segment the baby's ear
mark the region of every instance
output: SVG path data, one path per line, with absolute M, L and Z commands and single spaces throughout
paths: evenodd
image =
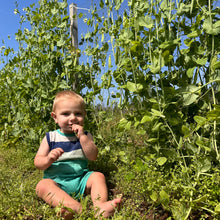
M 55 112 L 51 112 L 51 116 L 55 121 L 56 124 L 57 122 L 57 118 Z

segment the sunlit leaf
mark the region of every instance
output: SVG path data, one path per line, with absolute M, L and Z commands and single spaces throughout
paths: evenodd
M 158 197 L 157 193 L 156 193 L 154 190 L 150 196 L 150 197 L 155 203 L 157 201 Z
M 70 66 L 72 64 L 72 60 L 68 60 L 65 64 L 65 66 Z
M 152 132 L 158 132 L 161 127 L 162 127 L 163 123 L 159 122 L 160 123 L 155 123 L 155 124 L 152 129 Z
M 220 106 L 218 105 L 214 105 L 214 109 L 208 112 L 207 115 L 208 119 L 211 120 L 220 120 Z
M 211 68 L 213 72 L 217 69 L 220 69 L 220 62 L 219 60 L 218 62 L 216 57 L 212 60 L 211 64 Z
M 215 208 L 215 212 L 220 213 L 220 202 Z
M 61 47 L 65 45 L 65 41 L 62 39 L 58 41 L 57 44 L 58 47 Z
M 207 33 L 213 35 L 218 35 L 220 32 L 220 21 L 218 21 L 214 23 L 213 22 L 211 17 L 209 15 L 205 20 L 203 24 L 203 30 Z
M 146 130 L 140 130 L 136 133 L 139 135 L 146 135 Z
M 206 64 L 207 62 L 207 58 L 203 58 L 199 59 L 196 59 L 195 61 L 197 64 L 202 66 Z
M 150 68 L 152 73 L 156 74 L 157 73 L 161 70 L 161 67 L 159 66 L 153 67 L 155 66 L 151 66 L 151 68 Z
M 163 190 L 161 190 L 160 193 L 160 197 L 162 201 L 162 202 L 169 201 L 169 195 Z
M 206 122 L 206 118 L 205 118 L 201 116 L 194 116 L 194 120 L 200 125 L 204 124 Z
M 195 85 L 189 85 L 184 89 L 183 90 L 183 101 L 184 105 L 189 105 L 195 102 L 199 96 L 199 94 L 198 94 L 200 91 L 200 87 L 198 87 Z
M 152 143 L 154 143 L 158 141 L 158 139 L 156 138 L 151 138 L 147 139 L 147 142 Z
M 183 95 L 184 101 L 184 105 L 189 105 L 195 102 L 199 96 L 196 94 L 192 93 L 188 93 Z
M 198 169 L 200 173 L 204 173 L 210 170 L 211 168 L 211 162 L 207 157 L 206 159 L 199 161 L 199 165 Z
M 196 67 L 192 67 L 194 68 L 189 68 L 187 71 L 187 76 L 190 78 L 192 78 L 194 74 L 194 71 Z
M 199 29 L 199 30 L 194 31 L 187 35 L 187 37 L 192 38 L 198 37 L 200 34 L 201 36 L 202 30 Z
M 141 121 L 142 124 L 147 123 L 145 122 L 150 122 L 152 119 L 153 118 L 149 115 L 144 115 Z
M 143 89 L 143 85 L 142 84 L 138 84 L 131 82 L 128 81 L 126 86 L 129 91 L 133 92 L 137 92 L 137 93 L 141 90 Z
M 152 116 L 156 117 L 160 117 L 165 118 L 165 117 L 162 112 L 159 111 L 155 109 L 151 109 L 152 115 Z
M 167 162 L 167 158 L 165 157 L 160 157 L 156 159 L 158 160 L 157 161 L 158 165 L 162 166 L 163 165 Z
M 154 24 L 152 18 L 147 16 L 142 16 L 138 18 L 138 23 L 139 25 L 150 29 L 151 28 L 153 28 Z

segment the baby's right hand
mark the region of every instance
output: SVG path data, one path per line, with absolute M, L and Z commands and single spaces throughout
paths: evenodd
M 48 159 L 53 162 L 55 162 L 64 152 L 62 148 L 58 148 L 51 150 L 48 155 Z

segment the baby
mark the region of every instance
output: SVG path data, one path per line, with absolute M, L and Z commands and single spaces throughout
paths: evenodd
M 86 114 L 84 99 L 79 95 L 72 91 L 62 91 L 57 94 L 54 100 L 53 107 L 51 115 L 55 122 L 59 125 L 60 129 L 48 132 L 42 141 L 34 160 L 34 163 L 37 168 L 44 171 L 44 178 L 36 185 L 36 192 L 38 196 L 53 207 L 62 206 L 61 212 L 63 217 L 66 219 L 72 219 L 74 212 L 81 213 L 82 209 L 82 206 L 79 201 L 79 198 L 84 195 L 90 194 L 97 217 L 100 216 L 107 218 L 113 215 L 115 210 L 121 202 L 121 198 L 118 198 L 108 201 L 108 194 L 105 177 L 102 173 L 90 171 L 88 169 L 88 160 L 92 161 L 96 160 L 98 153 L 97 147 L 94 143 L 91 133 L 84 131 L 83 125 Z M 67 207 L 74 211 L 72 212 L 68 211 Z

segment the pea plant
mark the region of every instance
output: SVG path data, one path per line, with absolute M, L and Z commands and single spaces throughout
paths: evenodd
M 147 155 L 151 155 L 154 165 L 169 174 L 174 168 L 173 175 L 184 180 L 183 187 L 187 188 L 187 201 L 184 207 L 186 211 L 181 215 L 186 219 L 195 205 L 196 201 L 200 203 L 199 195 L 195 190 L 198 186 L 199 181 L 207 175 L 213 175 L 213 164 L 218 165 L 220 160 L 218 147 L 219 143 L 219 117 L 220 109 L 218 104 L 220 75 L 219 38 L 220 31 L 219 8 L 216 1 L 174 1 L 170 0 L 158 1 L 132 1 L 124 2 L 119 0 L 109 1 L 101 1 L 93 9 L 91 19 L 85 21 L 93 29 L 82 38 L 82 42 L 87 44 L 86 55 L 91 56 L 92 67 L 98 65 L 107 70 L 102 72 L 101 83 L 98 84 L 100 76 L 100 68 L 96 68 L 97 76 L 93 75 L 91 82 L 93 86 L 92 90 L 87 97 L 97 95 L 103 103 L 103 97 L 100 92 L 104 89 L 108 91 L 106 100 L 107 104 L 117 103 L 122 115 L 118 127 L 118 135 L 124 135 L 127 131 L 135 130 L 137 136 L 141 136 L 143 140 L 140 153 L 136 152 L 136 163 L 141 157 L 142 163 L 137 163 L 142 167 L 150 162 Z
M 2 140 L 2 144 L 13 146 L 16 142 L 21 140 L 31 145 L 30 149 L 34 149 L 45 130 L 52 127 L 50 116 L 52 101 L 57 91 L 64 89 L 71 89 L 77 75 L 80 75 L 82 68 L 77 62 L 79 53 L 71 44 L 69 29 L 70 24 L 68 10 L 68 5 L 66 0 L 58 2 L 58 1 L 39 0 L 38 4 L 33 4 L 20 11 L 18 5 L 14 12 L 20 17 L 20 26 L 15 36 L 20 48 L 16 52 L 13 48 L 1 46 L 1 62 L 4 67 L 0 70 L 1 78 L 0 83 L 1 99 L 1 113 L 2 117 L 0 129 Z M 86 74 L 84 79 L 78 87 L 79 93 L 82 88 L 86 87 Z

